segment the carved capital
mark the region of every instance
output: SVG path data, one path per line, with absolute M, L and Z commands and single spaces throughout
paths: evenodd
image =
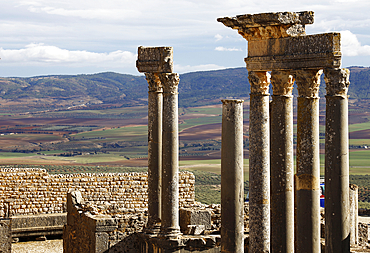
M 321 70 L 315 69 L 308 69 L 306 70 L 295 70 L 294 73 L 295 79 L 297 86 L 299 96 L 304 97 L 314 98 L 318 98 L 320 82 L 320 77 L 323 72 L 322 68 Z
M 293 75 L 291 75 L 289 71 L 272 71 L 271 76 L 271 81 L 273 89 L 273 95 L 291 96 L 293 88 L 294 82 L 295 81 Z
M 179 80 L 179 75 L 176 73 L 162 73 L 158 75 L 161 82 L 163 86 L 163 92 L 165 93 L 169 93 L 173 95 L 179 94 L 178 93 L 178 86 L 180 79 Z
M 248 73 L 248 77 L 251 88 L 251 94 L 269 95 L 268 91 L 269 91 L 270 78 L 270 74 L 268 72 L 264 71 L 249 71 Z
M 332 96 L 347 96 L 348 89 L 349 83 L 350 85 L 349 79 L 350 71 L 347 69 L 342 68 L 344 69 L 325 69 L 324 72 L 325 75 L 324 78 L 326 85 L 326 89 L 327 95 Z
M 148 83 L 149 92 L 163 92 L 163 88 L 160 80 L 158 76 L 158 73 L 145 73 L 146 79 Z

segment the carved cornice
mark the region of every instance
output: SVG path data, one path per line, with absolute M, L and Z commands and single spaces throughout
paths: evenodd
M 290 96 L 292 95 L 293 86 L 295 81 L 293 75 L 291 75 L 289 71 L 272 71 L 271 76 L 271 81 L 273 89 L 273 95 Z
M 350 83 L 349 80 L 350 71 L 349 70 L 344 68 L 342 69 L 337 68 L 339 69 L 325 69 L 324 72 L 325 75 L 324 78 L 326 85 L 326 91 L 328 96 L 340 96 L 347 97 L 348 87 Z
M 313 69 L 314 70 L 307 69 L 309 70 L 297 70 L 293 71 L 295 79 L 297 85 L 298 93 L 300 97 L 314 98 L 318 98 L 320 82 L 320 77 L 323 72 L 323 70 Z
M 265 39 L 278 38 L 305 35 L 305 24 L 312 24 L 314 19 L 314 13 L 310 10 L 305 12 L 287 12 L 267 13 L 255 14 L 253 15 L 249 14 L 241 15 L 234 17 L 226 17 L 217 19 L 218 22 L 222 22 L 226 26 L 238 30 L 239 34 L 243 36 L 248 41 Z
M 160 80 L 158 76 L 158 73 L 145 73 L 146 79 L 148 83 L 149 92 L 163 92 L 163 88 Z
M 176 73 L 162 73 L 158 75 L 161 82 L 163 86 L 163 93 L 169 93 L 173 95 L 179 94 L 178 93 L 178 86 L 180 79 L 178 74 Z
M 264 71 L 249 71 L 248 73 L 248 77 L 250 85 L 251 93 L 252 94 L 269 95 L 269 93 L 270 75 L 268 72 Z

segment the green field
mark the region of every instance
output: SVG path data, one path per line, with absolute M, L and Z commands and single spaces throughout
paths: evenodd
M 131 127 L 126 127 L 109 129 L 103 130 L 84 132 L 76 134 L 70 135 L 76 139 L 82 140 L 83 139 L 88 139 L 95 138 L 97 139 L 96 140 L 92 142 L 97 142 L 100 140 L 96 138 L 106 138 L 105 139 L 105 141 L 147 141 L 147 132 L 148 134 L 147 126 L 135 126 Z

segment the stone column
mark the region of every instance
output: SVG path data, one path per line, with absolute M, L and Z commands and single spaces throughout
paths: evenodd
M 297 214 L 297 252 L 315 253 L 320 252 L 320 165 L 319 142 L 319 99 L 318 95 L 320 82 L 320 77 L 323 70 L 299 70 L 295 72 L 295 78 L 297 85 L 299 97 L 298 98 L 297 131 L 297 171 L 296 178 Z
M 180 235 L 179 216 L 179 199 L 178 176 L 178 152 L 179 148 L 178 137 L 178 92 L 179 76 L 175 73 L 163 73 L 158 75 L 163 86 L 163 134 L 162 139 L 163 147 L 162 154 L 163 152 L 162 165 L 162 212 L 161 216 L 162 220 L 161 227 L 161 236 L 175 238 Z
M 148 222 L 145 232 L 149 234 L 155 234 L 159 232 L 161 225 L 162 200 L 161 202 L 162 194 L 161 190 L 162 176 L 162 128 L 163 120 L 162 116 L 163 104 L 163 88 L 161 83 L 160 76 L 171 76 L 173 69 L 173 47 L 142 47 L 141 45 L 138 49 L 138 57 L 136 64 L 138 71 L 145 74 L 149 85 L 148 104 Z M 164 80 L 167 83 L 166 77 Z
M 350 199 L 349 197 L 350 207 L 350 245 L 354 246 L 358 244 L 358 186 L 353 184 L 350 184 L 349 189 L 349 193 Z
M 248 78 L 251 86 L 250 103 L 250 127 L 249 131 L 250 139 L 249 170 L 250 190 L 249 194 L 250 218 L 250 252 L 270 252 L 270 192 L 269 141 L 269 90 L 270 76 L 268 72 L 264 71 L 249 71 Z
M 325 145 L 325 222 L 326 227 L 325 242 L 326 253 L 350 252 L 350 217 L 349 213 L 350 209 L 349 202 L 349 160 L 348 137 L 348 98 L 347 93 L 349 82 L 349 70 L 345 69 L 325 69 L 325 78 L 327 95 L 326 96 L 326 122 Z
M 146 232 L 151 234 L 159 232 L 161 224 L 161 197 L 162 171 L 162 121 L 163 99 L 163 88 L 158 76 L 158 74 L 152 73 L 145 73 L 146 79 L 149 85 L 148 102 L 148 201 L 148 224 L 147 222 Z
M 271 252 L 294 252 L 294 190 L 293 135 L 293 99 L 292 92 L 294 81 L 293 77 L 289 71 L 272 71 L 271 76 L 271 81 L 273 88 L 273 93 L 271 105 L 271 137 L 271 221 Z
M 223 104 L 222 113 L 222 138 L 221 161 L 221 253 L 244 252 L 244 201 L 243 148 L 243 100 L 222 100 Z

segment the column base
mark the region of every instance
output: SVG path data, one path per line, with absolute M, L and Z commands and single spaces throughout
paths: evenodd
M 152 224 L 144 229 L 143 232 L 148 235 L 156 235 L 160 233 L 161 225 L 160 223 L 154 223 L 156 224 Z
M 179 239 L 182 234 L 180 230 L 180 228 L 176 227 L 169 227 L 167 228 L 161 228 L 161 230 L 158 235 L 159 238 L 175 239 Z

